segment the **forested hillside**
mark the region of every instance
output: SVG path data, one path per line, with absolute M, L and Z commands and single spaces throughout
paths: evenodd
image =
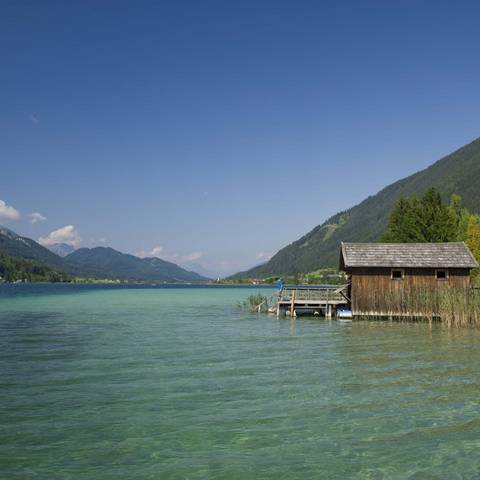
M 385 229 L 391 209 L 401 196 L 421 195 L 431 187 L 437 188 L 441 193 L 444 201 L 448 201 L 454 192 L 462 197 L 463 204 L 471 213 L 480 213 L 480 139 L 478 139 L 438 161 L 428 168 L 392 184 L 347 211 L 340 212 L 299 239 L 281 250 L 266 263 L 248 271 L 235 274 L 236 278 L 259 278 L 275 275 L 309 272 L 323 267 L 336 266 L 338 262 L 338 249 L 341 241 L 360 242 L 369 242 L 378 241 Z

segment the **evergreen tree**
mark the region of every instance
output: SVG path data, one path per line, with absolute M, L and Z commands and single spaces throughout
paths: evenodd
M 409 199 L 401 197 L 391 212 L 390 219 L 385 233 L 382 238 L 382 241 L 391 243 L 396 242 L 406 243 L 419 242 L 424 242 L 421 226 L 421 210 L 419 202 L 415 197 Z
M 415 197 L 409 198 L 400 198 L 392 210 L 382 241 L 389 242 L 410 243 L 465 241 L 467 226 L 469 215 L 468 211 L 461 206 L 461 198 L 457 195 L 452 196 L 450 205 L 443 204 L 440 193 L 435 188 L 431 188 L 424 193 L 420 200 Z
M 421 226 L 424 236 L 426 242 L 448 242 L 455 238 L 456 234 L 451 216 L 448 207 L 443 204 L 440 194 L 434 187 L 425 192 L 421 199 Z

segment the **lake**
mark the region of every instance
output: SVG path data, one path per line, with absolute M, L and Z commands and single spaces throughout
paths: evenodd
M 414 323 L 356 322 L 349 324 L 315 318 L 282 319 L 239 311 L 236 303 L 257 292 L 258 288 L 123 288 L 58 285 L 0 285 L 0 478 L 9 480 L 40 479 L 110 480 L 129 479 L 476 479 L 480 478 L 480 331 L 465 329 L 454 330 Z

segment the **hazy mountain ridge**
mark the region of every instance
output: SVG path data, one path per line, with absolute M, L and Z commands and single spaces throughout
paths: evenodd
M 96 247 L 94 248 L 81 248 L 77 250 L 65 257 L 66 261 L 81 265 L 85 268 L 87 268 L 96 275 L 104 275 L 107 271 L 112 276 L 123 279 L 140 280 L 158 280 L 172 282 L 200 282 L 208 279 L 194 272 L 187 271 L 175 264 L 155 257 L 147 258 L 140 258 L 133 255 L 121 253 L 109 247 Z
M 117 278 L 124 280 L 172 282 L 203 282 L 209 279 L 196 273 L 184 269 L 175 264 L 156 258 L 141 258 L 119 252 L 109 247 L 83 248 L 73 251 L 63 258 L 29 238 L 20 236 L 6 227 L 0 227 L 0 252 L 15 258 L 33 261 L 57 271 L 80 277 Z
M 336 214 L 299 239 L 277 252 L 266 264 L 238 273 L 233 277 L 260 278 L 272 275 L 303 273 L 330 266 L 336 266 L 338 262 L 338 249 L 341 241 L 362 242 L 373 242 L 378 240 L 385 228 L 391 209 L 400 196 L 420 195 L 430 187 L 435 187 L 441 191 L 445 201 L 455 192 L 462 196 L 464 206 L 474 213 L 480 212 L 480 139 L 476 140 L 441 159 L 425 169 L 391 184 L 352 208 Z

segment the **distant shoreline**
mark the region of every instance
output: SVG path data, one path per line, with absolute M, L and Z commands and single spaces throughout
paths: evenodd
M 12 283 L 4 282 L 0 284 L 0 289 L 23 288 L 28 289 L 29 287 L 42 286 L 57 286 L 61 288 L 66 287 L 91 287 L 119 289 L 126 288 L 150 289 L 161 288 L 246 288 L 263 288 L 274 289 L 275 286 L 268 284 L 239 284 L 235 283 L 229 284 L 201 283 L 190 284 L 182 283 L 167 283 L 163 284 L 145 283 L 92 283 L 58 282 L 24 282 Z

